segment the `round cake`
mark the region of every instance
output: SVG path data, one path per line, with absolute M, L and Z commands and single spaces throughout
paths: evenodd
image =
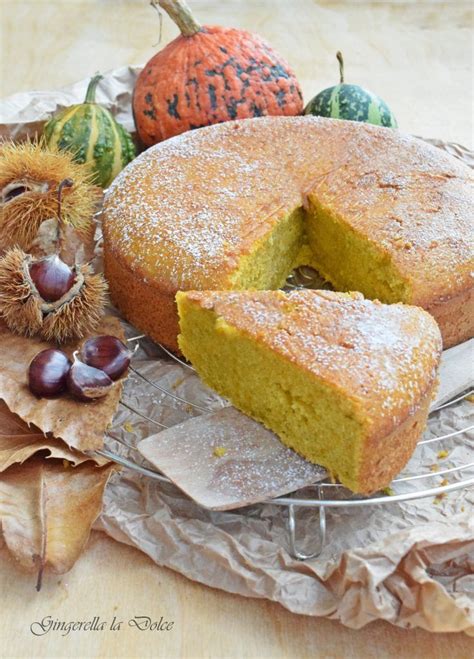
M 402 302 L 423 307 L 437 319 L 446 348 L 474 335 L 474 301 L 472 275 L 472 171 L 464 164 L 433 146 L 393 130 L 365 124 L 312 117 L 268 117 L 220 124 L 189 132 L 152 147 L 131 163 L 115 180 L 106 195 L 103 216 L 105 269 L 113 302 L 136 327 L 173 350 L 177 350 L 178 320 L 175 297 L 178 290 L 220 290 L 273 289 L 281 287 L 294 266 L 306 264 L 314 267 L 339 291 L 355 290 L 386 303 Z

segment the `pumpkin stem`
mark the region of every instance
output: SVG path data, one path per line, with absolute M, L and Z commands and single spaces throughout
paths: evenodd
M 185 37 L 191 37 L 200 31 L 202 26 L 196 21 L 190 9 L 185 0 L 158 0 L 159 5 L 170 17 L 180 30 L 182 35 Z
M 97 74 L 92 77 L 88 85 L 85 98 L 84 103 L 95 103 L 95 95 L 97 86 L 99 82 L 103 77 L 101 74 Z
M 344 84 L 344 63 L 342 54 L 339 50 L 336 55 L 336 57 L 339 63 L 340 79 L 340 84 Z

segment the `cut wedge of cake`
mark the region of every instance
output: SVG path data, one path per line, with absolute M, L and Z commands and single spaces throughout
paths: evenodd
M 425 426 L 430 402 L 437 384 L 437 372 L 441 351 L 441 336 L 437 325 L 431 316 L 420 308 L 401 304 L 387 305 L 364 299 L 360 293 L 343 294 L 326 291 L 300 290 L 286 294 L 281 291 L 194 291 L 177 293 L 180 322 L 179 348 L 194 366 L 204 382 L 231 401 L 233 405 L 275 432 L 284 443 L 312 462 L 321 464 L 353 492 L 370 493 L 388 485 L 409 459 Z

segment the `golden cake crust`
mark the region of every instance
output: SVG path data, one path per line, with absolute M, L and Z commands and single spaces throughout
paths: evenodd
M 104 209 L 105 266 L 113 299 L 129 320 L 175 350 L 177 316 L 172 299 L 178 290 L 232 288 L 232 278 L 242 257 L 250 253 L 256 241 L 272 230 L 278 221 L 313 196 L 339 214 L 355 229 L 387 253 L 412 290 L 410 302 L 430 309 L 438 320 L 448 346 L 472 336 L 474 312 L 457 325 L 455 317 L 472 288 L 471 271 L 472 200 L 470 168 L 436 148 L 398 132 L 365 124 L 308 117 L 276 117 L 230 122 L 186 133 L 149 149 L 128 166 L 115 181 L 107 194 Z M 148 303 L 156 295 L 168 302 L 152 312 Z M 150 312 L 155 316 L 156 328 L 150 326 Z
M 437 384 L 434 381 L 411 414 L 397 427 L 389 435 L 373 434 L 365 445 L 359 477 L 359 489 L 362 494 L 371 494 L 392 481 L 405 466 L 412 455 L 422 432 L 426 425 L 428 415 L 431 402 L 436 392 Z

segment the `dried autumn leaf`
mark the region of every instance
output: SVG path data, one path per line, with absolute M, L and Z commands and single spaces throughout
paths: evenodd
M 38 452 L 50 452 L 44 457 L 51 458 L 58 458 L 66 460 L 76 466 L 92 458 L 71 449 L 61 440 L 45 436 L 36 426 L 29 426 L 19 417 L 11 412 L 3 401 L 0 401 L 0 473 L 15 463 L 21 464 Z M 97 456 L 94 460 L 99 464 L 105 464 L 107 461 Z
M 38 586 L 40 586 L 43 569 L 48 568 L 57 573 L 67 572 L 78 558 L 89 536 L 91 527 L 101 510 L 103 491 L 114 466 L 109 464 L 100 468 L 90 461 L 75 467 L 66 467 L 61 460 L 48 460 L 35 456 L 23 464 L 11 467 L 0 475 L 0 521 L 5 541 L 9 549 L 21 565 L 28 569 L 38 569 Z
M 58 244 L 57 220 L 53 218 L 42 222 L 32 246 L 27 252 L 39 258 L 56 252 L 60 249 L 59 255 L 63 261 L 70 265 L 88 263 L 95 257 L 95 224 L 92 222 L 86 227 L 79 230 L 69 224 L 62 227 L 61 244 Z
M 28 423 L 33 423 L 44 432 L 64 440 L 68 446 L 83 451 L 98 449 L 102 447 L 104 434 L 118 406 L 121 394 L 122 386 L 119 382 L 107 396 L 92 403 L 81 403 L 67 396 L 55 399 L 37 399 L 27 388 L 27 371 L 32 358 L 40 351 L 52 345 L 33 337 L 28 338 L 12 334 L 4 324 L 0 324 L 0 399 L 4 400 L 11 411 L 17 414 Z M 97 334 L 111 334 L 123 339 L 123 332 L 119 320 L 111 316 L 106 316 L 97 330 Z M 65 350 L 72 353 L 79 346 L 75 344 L 69 344 Z

